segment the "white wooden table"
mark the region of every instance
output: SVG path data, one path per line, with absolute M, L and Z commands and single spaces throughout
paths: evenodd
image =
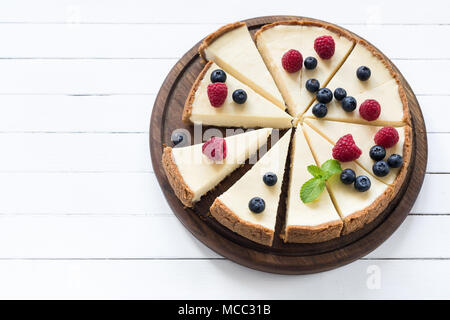
M 0 298 L 245 298 L 288 299 L 311 298 L 450 298 L 450 116 L 450 44 L 450 3 L 446 1 L 330 1 L 261 1 L 257 4 L 239 0 L 215 1 L 63 0 L 1 0 L 0 5 Z M 389 56 L 400 69 L 417 95 L 425 117 L 428 131 L 429 157 L 427 173 L 422 191 L 410 215 L 392 238 L 366 257 L 349 265 L 326 273 L 304 276 L 281 276 L 254 271 L 225 260 L 207 248 L 184 229 L 167 205 L 157 184 L 150 161 L 148 143 L 148 125 L 154 98 L 165 76 L 180 56 L 199 40 L 223 24 L 251 17 L 278 14 L 310 16 L 339 24 L 367 38 Z

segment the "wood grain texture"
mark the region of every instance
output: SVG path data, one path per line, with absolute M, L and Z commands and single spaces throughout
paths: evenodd
M 218 253 L 236 262 L 251 268 L 274 273 L 293 274 L 301 274 L 325 271 L 351 262 L 371 252 L 389 237 L 403 221 L 411 209 L 420 190 L 424 178 L 427 159 L 427 143 L 426 130 L 419 104 L 406 80 L 402 76 L 402 81 L 408 96 L 414 131 L 413 152 L 408 175 L 398 195 L 383 213 L 374 221 L 358 231 L 338 239 L 318 244 L 283 244 L 278 236 L 285 209 L 284 204 L 285 189 L 281 200 L 276 235 L 273 247 L 267 247 L 256 244 L 235 234 L 218 223 L 208 213 L 209 207 L 214 199 L 233 184 L 250 166 L 244 166 L 225 179 L 216 189 L 204 196 L 194 209 L 185 209 L 172 192 L 160 164 L 163 144 L 170 144 L 170 136 L 174 129 L 183 128 L 192 131 L 192 127 L 181 122 L 181 114 L 185 100 L 192 84 L 202 67 L 197 51 L 198 43 L 177 62 L 164 82 L 156 99 L 151 119 L 150 132 L 150 145 L 153 168 L 168 203 L 179 219 L 199 240 Z M 300 17 L 273 16 L 245 20 L 251 32 L 255 32 L 262 25 L 289 18 L 304 19 Z M 286 189 L 286 183 L 282 188 Z

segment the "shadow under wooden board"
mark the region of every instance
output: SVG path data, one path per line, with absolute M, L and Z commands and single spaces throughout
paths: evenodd
M 410 211 L 418 195 L 424 178 L 427 159 L 427 142 L 425 124 L 419 105 L 415 96 L 407 82 L 399 72 L 401 79 L 407 95 L 412 118 L 413 134 L 413 148 L 408 175 L 395 199 L 377 219 L 360 230 L 345 236 L 326 242 L 314 244 L 285 244 L 279 237 L 281 226 L 285 212 L 285 202 L 288 179 L 284 179 L 274 242 L 272 247 L 260 245 L 238 235 L 224 227 L 209 215 L 209 208 L 215 198 L 226 190 L 251 167 L 247 164 L 235 171 L 217 187 L 202 198 L 193 209 L 185 208 L 172 191 L 161 164 L 163 145 L 171 145 L 170 136 L 175 129 L 185 129 L 193 133 L 193 126 L 182 122 L 181 117 L 185 100 L 191 87 L 204 65 L 197 53 L 200 41 L 178 61 L 165 80 L 160 90 L 154 105 L 150 126 L 150 148 L 153 167 L 160 186 L 172 210 L 187 229 L 198 239 L 217 253 L 244 266 L 263 271 L 284 274 L 304 274 L 325 271 L 344 265 L 366 255 L 381 244 L 399 227 Z M 252 34 L 262 26 L 266 24 L 289 19 L 308 20 L 314 19 L 290 16 L 269 16 L 245 20 Z M 223 132 L 226 128 L 217 128 Z M 394 70 L 399 70 L 393 64 Z

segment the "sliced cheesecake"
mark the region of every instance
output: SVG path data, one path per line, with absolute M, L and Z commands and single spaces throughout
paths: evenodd
M 410 123 L 408 104 L 405 93 L 402 86 L 397 83 L 396 79 L 391 79 L 383 84 L 374 88 L 354 96 L 357 102 L 358 107 L 352 112 L 346 112 L 341 106 L 341 102 L 334 99 L 327 105 L 328 109 L 326 116 L 321 119 L 365 124 L 385 126 L 402 126 Z M 378 119 L 370 122 L 362 118 L 358 111 L 361 104 L 368 99 L 374 99 L 380 104 L 381 112 Z M 316 118 L 312 112 L 312 108 L 309 108 L 303 117 L 310 118 Z M 340 87 L 345 87 L 346 83 L 340 85 Z
M 285 109 L 285 103 L 276 85 L 254 43 L 245 22 L 237 22 L 232 24 L 226 25 L 204 39 L 199 49 L 199 53 L 205 61 L 213 61 L 225 71 L 249 86 L 254 90 L 275 104 L 283 110 Z
M 210 209 L 211 214 L 215 218 L 222 224 L 233 231 L 255 242 L 270 246 L 273 242 L 277 213 L 286 161 L 289 147 L 291 133 L 291 129 L 244 175 L 231 187 L 224 193 L 216 199 Z M 261 201 L 256 199 L 262 199 L 265 205 L 261 207 Z M 254 207 L 254 200 L 259 207 Z
M 290 177 L 287 201 L 285 226 L 284 231 L 282 236 L 285 242 L 308 243 L 323 242 L 340 236 L 341 231 L 343 227 L 343 223 L 333 204 L 328 191 L 325 189 L 317 199 L 310 203 L 303 203 L 300 198 L 300 189 L 305 182 L 312 178 L 311 174 L 307 171 L 307 166 L 316 164 L 303 132 L 302 127 L 298 126 L 294 135 L 291 147 L 291 162 Z
M 292 117 L 268 100 L 264 98 L 249 87 L 238 80 L 230 74 L 226 74 L 227 97 L 222 105 L 218 107 L 212 106 L 207 93 L 208 87 L 211 83 L 211 74 L 215 71 L 221 68 L 210 60 L 206 65 L 198 77 L 192 88 L 186 101 L 182 117 L 184 121 L 206 125 L 210 125 L 234 127 L 257 127 L 288 128 L 292 126 Z M 233 92 L 240 89 L 246 92 L 246 100 L 242 103 L 235 102 L 233 98 Z
M 202 143 L 190 146 L 175 148 L 169 147 L 165 147 L 163 152 L 162 161 L 163 167 L 170 183 L 176 195 L 185 206 L 189 207 L 193 207 L 195 202 L 199 201 L 201 197 L 220 183 L 223 179 L 240 166 L 262 146 L 267 142 L 267 138 L 271 133 L 272 129 L 266 128 L 264 129 L 254 130 L 228 137 L 225 138 L 227 151 L 226 158 L 220 162 L 214 162 L 202 153 Z
M 393 188 L 374 178 L 371 174 L 365 170 L 354 161 L 340 163 L 343 169 L 351 169 L 359 176 L 363 175 L 367 177 L 371 180 L 371 185 L 370 189 L 364 192 L 360 192 L 355 189 L 353 185 L 346 185 L 341 182 L 339 175 L 335 175 L 327 181 L 327 187 L 337 211 L 338 211 L 344 222 L 343 234 L 347 234 L 361 228 L 366 224 L 374 220 L 388 205 L 393 195 Z M 307 139 L 313 153 L 315 159 L 318 165 L 332 158 L 332 152 L 333 144 L 319 134 L 306 123 L 303 127 Z
M 399 140 L 392 148 L 386 148 L 386 154 L 385 161 L 391 154 L 397 154 L 403 156 L 403 165 L 399 168 L 391 168 L 388 175 L 381 177 L 376 177 L 373 172 L 372 167 L 375 162 L 370 156 L 370 148 L 375 145 L 374 139 L 375 135 L 382 127 L 378 126 L 365 125 L 332 121 L 311 119 L 305 119 L 305 122 L 332 143 L 334 144 L 343 136 L 347 134 L 351 134 L 357 146 L 362 150 L 362 155 L 355 161 L 359 164 L 374 177 L 388 184 L 394 185 L 401 185 L 405 177 L 410 158 L 411 150 L 411 129 L 409 126 L 397 127 L 396 129 L 399 135 Z
M 315 98 L 315 95 L 307 90 L 305 86 L 307 80 L 313 78 L 319 81 L 322 87 L 326 85 L 335 72 L 339 68 L 353 48 L 354 43 L 349 35 L 342 30 L 327 24 L 293 20 L 278 22 L 263 26 L 255 35 L 257 46 L 265 62 L 273 76 L 285 100 L 291 115 L 296 116 L 303 113 Z M 291 49 L 295 49 L 301 53 L 304 60 L 308 57 L 313 57 L 317 59 L 317 66 L 313 69 L 308 70 L 305 66 L 295 73 L 289 73 L 282 67 L 282 58 L 285 53 Z M 329 59 L 323 59 L 319 57 L 314 48 L 314 43 L 315 39 L 324 35 L 331 36 L 335 43 L 335 50 L 333 56 Z

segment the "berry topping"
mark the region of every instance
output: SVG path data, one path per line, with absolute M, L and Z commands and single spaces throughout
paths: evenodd
M 250 210 L 254 213 L 260 213 L 264 211 L 265 207 L 265 202 L 262 198 L 258 197 L 255 197 L 250 200 L 248 205 Z
M 399 139 L 399 135 L 396 129 L 392 127 L 383 127 L 383 128 L 379 130 L 376 134 L 374 138 L 375 143 L 384 147 L 387 148 L 393 147 L 398 141 Z
M 323 59 L 329 59 L 334 55 L 335 49 L 335 44 L 334 39 L 330 36 L 325 35 L 327 36 L 322 36 L 315 39 L 314 44 L 314 48 L 319 57 Z
M 357 105 L 357 102 L 355 98 L 351 96 L 347 96 L 342 100 L 341 105 L 344 111 L 349 112 L 351 112 L 355 110 Z
M 319 89 L 320 88 L 320 84 L 318 80 L 313 78 L 307 80 L 305 86 L 308 91 L 312 93 L 317 92 Z
M 341 162 L 346 162 L 355 160 L 359 158 L 362 152 L 360 148 L 356 144 L 351 134 L 347 134 L 339 139 L 336 144 L 332 150 L 332 154 L 333 158 Z
M 347 168 L 348 169 L 345 169 L 341 172 L 340 177 L 341 182 L 347 185 L 354 183 L 356 176 L 355 172 L 351 169 Z
M 327 106 L 323 103 L 319 103 L 313 106 L 315 107 L 312 108 L 312 112 L 314 116 L 318 118 L 322 118 L 325 117 L 328 111 L 328 110 Z
M 403 163 L 403 159 L 401 155 L 397 154 L 392 154 L 387 160 L 389 167 L 393 168 L 397 168 L 401 167 Z
M 331 102 L 331 101 L 333 97 L 333 93 L 327 88 L 323 88 L 319 90 L 316 95 L 316 98 L 319 102 L 327 104 L 327 103 Z
M 355 189 L 360 192 L 364 192 L 370 189 L 371 185 L 371 181 L 370 180 L 367 176 L 361 175 L 356 178 L 354 185 Z
M 212 83 L 220 82 L 224 83 L 225 82 L 227 78 L 226 74 L 223 70 L 219 69 L 217 69 L 213 71 L 210 76 L 210 79 Z
M 317 59 L 313 57 L 307 57 L 304 62 L 304 65 L 306 69 L 311 70 L 316 68 L 317 64 Z
M 213 107 L 220 107 L 225 102 L 227 95 L 227 88 L 226 84 L 220 82 L 216 82 L 208 85 L 207 90 L 208 97 L 210 102 Z
M 294 73 L 298 71 L 302 68 L 303 60 L 303 58 L 300 52 L 294 49 L 291 49 L 284 54 L 282 58 L 282 65 L 285 70 L 289 73 Z
M 374 145 L 370 150 L 369 154 L 371 159 L 376 160 L 374 161 L 379 161 L 384 159 L 386 155 L 386 151 L 385 148 L 379 145 Z
M 364 66 L 361 66 L 357 69 L 356 74 L 359 80 L 364 81 L 368 80 L 369 79 L 371 75 L 371 71 L 368 67 Z
M 182 131 L 174 131 L 171 136 L 171 141 L 174 146 L 184 146 L 186 143 L 187 139 L 186 134 Z
M 381 160 L 374 163 L 372 169 L 374 174 L 379 177 L 383 177 L 389 174 L 389 167 L 387 162 L 383 160 Z
M 263 179 L 264 183 L 269 186 L 273 186 L 274 185 L 277 183 L 277 176 L 276 174 L 271 172 L 268 172 L 264 174 Z
M 216 162 L 222 161 L 226 158 L 227 152 L 226 141 L 224 138 L 218 137 L 212 137 L 212 138 L 205 142 L 202 146 L 202 153 L 210 159 Z
M 238 89 L 234 91 L 232 95 L 233 101 L 238 104 L 242 104 L 246 102 L 247 98 L 247 96 L 246 92 L 242 89 Z
M 381 110 L 380 104 L 377 101 L 373 99 L 367 99 L 360 105 L 359 112 L 362 118 L 368 121 L 373 121 L 377 119 L 379 117 Z
M 339 101 L 343 100 L 347 95 L 347 93 L 345 89 L 341 88 L 337 88 L 336 90 L 335 88 L 334 95 L 335 99 Z

